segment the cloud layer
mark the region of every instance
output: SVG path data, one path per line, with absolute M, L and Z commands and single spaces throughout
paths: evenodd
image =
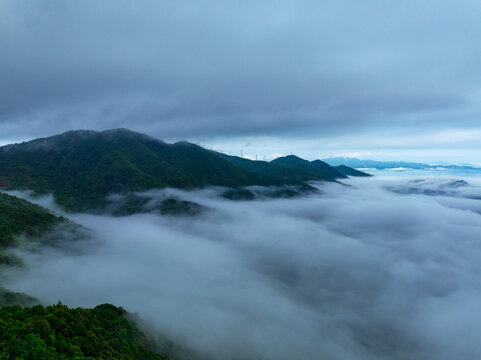
M 174 191 L 177 196 L 200 203 L 215 210 L 195 218 L 176 218 L 145 214 L 119 218 L 78 214 L 72 219 L 94 230 L 94 243 L 78 243 L 79 252 L 46 249 L 38 254 L 21 254 L 29 265 L 29 269 L 11 272 L 9 287 L 38 297 L 50 304 L 59 300 L 72 306 L 91 306 L 108 301 L 136 313 L 172 339 L 214 359 L 394 359 L 476 359 L 481 351 L 481 322 L 479 318 L 481 289 L 481 244 L 479 237 L 481 222 L 481 179 L 471 178 L 466 184 L 436 177 L 413 182 L 411 178 L 378 178 L 351 180 L 351 187 L 334 184 L 322 185 L 323 194 L 297 199 L 235 202 L 219 199 L 214 191 L 194 192 Z M 417 185 L 421 191 L 409 191 Z

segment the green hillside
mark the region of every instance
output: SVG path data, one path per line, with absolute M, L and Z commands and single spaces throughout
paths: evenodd
M 72 309 L 60 304 L 55 306 L 44 307 L 40 305 L 28 308 L 24 308 L 20 306 L 9 306 L 0 308 L 0 359 L 49 360 L 65 360 L 70 359 L 81 360 L 112 359 L 135 360 L 161 360 L 165 358 L 150 350 L 145 335 L 139 330 L 135 324 L 127 319 L 125 310 L 108 304 L 100 305 L 92 309 L 86 309 L 80 308 Z
M 346 176 L 338 172 L 329 165 L 319 160 L 311 162 L 300 158 L 294 155 L 288 155 L 290 156 L 281 157 L 271 161 L 271 164 L 279 167 L 283 169 L 285 175 L 291 177 L 297 177 L 300 181 L 315 180 L 333 180 L 339 178 L 345 178 Z
M 368 177 L 372 176 L 372 175 L 352 168 L 345 165 L 341 165 L 337 166 L 334 166 L 335 169 L 347 176 L 360 177 Z
M 0 147 L 0 189 L 9 189 L 32 190 L 38 194 L 53 193 L 58 204 L 71 211 L 80 211 L 104 208 L 106 204 L 106 196 L 112 193 L 128 193 L 166 187 L 189 189 L 216 186 L 235 188 L 254 185 L 272 186 L 300 184 L 313 180 L 330 181 L 345 178 L 346 174 L 320 160 L 310 162 L 295 156 L 282 157 L 270 162 L 249 160 L 217 153 L 187 142 L 168 144 L 145 135 L 122 129 L 99 132 L 91 131 L 72 131 L 51 137 L 38 139 L 28 142 Z
M 325 162 L 320 160 L 315 160 L 310 163 L 310 164 L 318 170 L 327 176 L 337 179 L 348 178 L 347 174 L 344 173 L 340 171 L 336 168 L 331 166 Z
M 52 193 L 59 204 L 70 210 L 82 210 L 104 206 L 104 197 L 110 193 L 126 191 L 139 191 L 161 187 L 194 188 L 210 185 L 225 186 L 240 186 L 266 183 L 255 174 L 238 167 L 222 158 L 215 153 L 186 142 L 167 144 L 147 136 L 122 129 L 101 132 L 87 131 L 73 131 L 47 138 L 39 139 L 24 143 L 5 146 L 0 148 L 0 187 L 14 189 L 30 189 L 38 193 Z
M 341 178 L 346 178 L 346 176 L 327 164 L 319 160 L 311 162 L 292 155 L 279 158 L 269 162 L 263 161 L 254 161 L 234 156 L 230 156 L 222 154 L 223 157 L 239 167 L 256 173 L 261 178 L 267 179 L 271 182 L 277 184 L 296 184 L 313 180 L 319 180 L 332 181 Z
M 47 210 L 39 206 L 19 198 L 4 193 L 0 193 L 0 257 L 1 255 L 1 249 L 13 244 L 14 238 L 17 234 L 25 233 L 32 236 L 38 235 L 50 229 L 55 225 L 65 219 L 56 216 Z

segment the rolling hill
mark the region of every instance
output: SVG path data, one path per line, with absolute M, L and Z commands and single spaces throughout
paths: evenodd
M 31 236 L 39 235 L 51 229 L 56 225 L 66 219 L 58 217 L 47 210 L 39 206 L 19 198 L 4 193 L 0 193 L 0 250 L 13 244 L 15 236 L 20 234 L 25 233 Z
M 228 186 L 239 186 L 264 183 L 256 174 L 242 169 L 223 159 L 215 153 L 186 142 L 170 144 L 124 129 L 118 129 L 103 132 L 85 131 L 72 131 L 52 137 L 39 139 L 24 143 L 4 146 L 0 148 L 0 186 L 9 189 L 30 189 L 37 193 L 52 193 L 60 205 L 70 210 L 82 210 L 101 207 L 104 203 L 105 196 L 111 193 L 127 191 L 140 191 L 155 188 L 171 187 L 182 188 L 195 188 L 209 185 Z
M 123 129 L 116 129 L 99 132 L 82 130 L 71 131 L 55 136 L 0 147 L 0 189 L 32 190 L 38 194 L 53 194 L 58 204 L 70 211 L 82 211 L 106 207 L 106 196 L 113 193 L 127 193 L 167 187 L 190 189 L 212 186 L 220 186 L 234 188 L 255 185 L 265 186 L 300 185 L 310 180 L 333 181 L 347 176 L 325 162 L 317 160 L 311 162 L 292 155 L 276 159 L 270 162 L 250 160 L 218 153 L 187 142 L 180 142 L 169 144 L 142 134 Z
M 149 349 L 148 342 L 145 336 L 134 323 L 126 318 L 127 313 L 124 309 L 108 304 L 99 305 L 92 309 L 76 308 L 72 309 L 60 303 L 53 306 L 45 306 L 37 305 L 32 307 L 8 306 L 0 308 L 0 359 L 24 359 L 51 360 L 74 359 L 89 359 L 162 360 L 162 356 Z
M 282 168 L 286 175 L 292 177 L 299 177 L 300 181 L 313 180 L 330 180 L 342 178 L 346 178 L 346 176 L 339 172 L 331 166 L 320 160 L 316 160 L 312 162 L 302 159 L 294 155 L 288 155 L 290 156 L 280 157 L 272 161 L 270 163 L 281 168 Z
M 339 166 L 334 166 L 335 169 L 343 174 L 347 176 L 360 177 L 371 177 L 372 175 L 352 168 L 345 165 L 337 165 Z
M 278 158 L 269 162 L 263 161 L 255 161 L 243 158 L 221 154 L 221 156 L 236 165 L 244 169 L 258 174 L 260 178 L 267 179 L 272 182 L 281 184 L 298 183 L 315 180 L 319 180 L 332 181 L 337 179 L 346 178 L 346 176 L 338 171 L 334 168 L 321 160 L 317 160 L 310 162 L 293 155 Z

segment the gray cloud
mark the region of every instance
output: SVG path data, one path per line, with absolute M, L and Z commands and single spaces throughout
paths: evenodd
M 40 3 L 11 0 L 2 2 L 0 16 L 0 77 L 0 130 L 5 138 L 21 138 L 46 135 L 73 128 L 103 129 L 122 126 L 149 133 L 162 138 L 211 138 L 219 136 L 261 135 L 313 137 L 350 134 L 360 131 L 394 131 L 402 122 L 404 131 L 459 127 L 468 129 L 479 125 L 480 51 L 477 42 L 481 36 L 479 3 L 475 1 L 406 1 L 401 3 L 312 1 L 253 2 L 183 2 L 149 1 L 139 4 L 123 1 L 100 3 L 93 1 L 44 1 Z
M 169 194 L 200 203 L 214 210 L 194 219 L 172 218 L 146 214 L 120 218 L 79 214 L 73 216 L 74 220 L 93 229 L 97 246 L 78 244 L 79 251 L 66 254 L 58 249 L 47 249 L 35 254 L 20 254 L 30 267 L 9 273 L 9 288 L 32 294 L 51 304 L 60 300 L 72 306 L 91 306 L 104 302 L 111 302 L 135 312 L 173 339 L 215 359 L 406 359 L 477 359 L 481 350 L 479 310 L 481 249 L 479 240 L 481 179 L 469 178 L 468 185 L 437 177 L 415 182 L 410 178 L 379 178 L 351 180 L 352 188 L 329 183 L 322 186 L 323 194 L 298 199 L 233 202 L 219 199 L 214 190 L 194 192 L 167 190 Z M 420 191 L 400 191 L 417 185 Z M 50 197 L 42 203 L 53 207 Z

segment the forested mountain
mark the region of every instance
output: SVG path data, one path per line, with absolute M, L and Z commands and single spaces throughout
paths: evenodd
M 310 162 L 293 155 L 279 158 L 270 162 L 256 161 L 220 154 L 186 142 L 170 144 L 127 130 L 119 129 L 104 132 L 74 131 L 55 136 L 0 148 L 0 189 L 28 189 L 40 194 L 53 193 L 59 204 L 70 210 L 85 210 L 104 206 L 108 194 L 123 193 L 126 199 L 113 212 L 117 215 L 148 211 L 149 200 L 132 192 L 155 188 L 172 187 L 188 189 L 209 186 L 221 186 L 229 188 L 222 194 L 226 199 L 247 200 L 256 196 L 288 197 L 316 190 L 305 183 L 312 180 L 333 181 L 358 173 L 352 169 L 341 167 L 337 169 L 319 160 Z M 151 350 L 145 337 L 135 324 L 127 318 L 125 310 L 106 304 L 90 309 L 70 309 L 63 305 L 23 307 L 33 305 L 39 301 L 26 294 L 13 292 L 3 288 L 0 282 L 0 359 L 126 359 L 165 359 Z M 48 235 L 64 237 L 65 231 L 50 232 L 57 226 L 73 223 L 43 208 L 11 195 L 0 193 L 0 262 L 3 267 L 21 266 L 10 250 L 14 247 Z M 198 204 L 168 198 L 156 205 L 154 210 L 166 215 L 195 214 L 205 210 Z M 251 185 L 275 186 L 259 190 L 242 188 Z M 27 235 L 24 242 L 15 241 L 22 234 Z
M 145 336 L 134 323 L 126 319 L 126 310 L 108 304 L 100 305 L 92 309 L 85 309 L 81 308 L 71 309 L 61 304 L 44 307 L 40 305 L 24 308 L 20 306 L 9 306 L 0 308 L 0 359 L 63 360 L 70 359 L 87 360 L 106 359 L 143 360 L 161 360 L 165 358 L 150 350 Z
M 311 162 L 300 158 L 294 155 L 288 155 L 290 156 L 280 157 L 270 162 L 276 166 L 282 168 L 286 175 L 292 177 L 298 177 L 304 181 L 309 180 L 332 180 L 341 178 L 345 178 L 347 177 L 319 159 Z
M 402 162 L 392 161 L 390 162 L 386 161 L 366 160 L 354 158 L 338 157 L 333 158 L 327 158 L 323 160 L 332 166 L 336 166 L 343 165 L 355 168 L 369 168 L 382 169 L 403 167 L 407 168 L 418 169 L 425 169 L 429 167 L 429 165 L 421 163 Z
M 335 169 L 341 173 L 347 176 L 360 177 L 368 177 L 372 176 L 372 175 L 352 168 L 345 165 L 337 165 L 339 166 L 334 166 Z
M 102 132 L 86 131 L 72 131 L 52 137 L 39 139 L 24 143 L 5 146 L 0 149 L 0 183 L 5 188 L 30 189 L 38 193 L 53 193 L 58 203 L 70 210 L 82 210 L 102 206 L 105 196 L 111 193 L 126 191 L 138 191 L 165 187 L 192 188 L 210 185 L 229 186 L 239 186 L 265 183 L 256 174 L 242 169 L 223 159 L 214 152 L 186 142 L 168 144 L 150 137 L 123 129 Z
M 321 172 L 327 176 L 337 179 L 347 178 L 348 176 L 342 172 L 338 169 L 321 160 L 313 160 L 315 161 L 311 161 L 311 165 Z
M 16 245 L 16 237 L 21 234 L 26 234 L 32 239 L 43 234 L 48 231 L 53 229 L 58 224 L 66 220 L 61 217 L 57 217 L 46 209 L 19 198 L 0 192 L 0 266 L 10 266 L 19 265 L 18 258 L 7 251 Z M 0 282 L 0 306 L 6 305 L 17 304 L 28 305 L 37 304 L 38 300 L 22 293 L 16 293 L 3 288 Z
M 328 164 L 321 161 L 317 160 L 311 162 L 292 155 L 278 158 L 269 162 L 263 161 L 255 161 L 243 158 L 221 154 L 226 159 L 238 166 L 244 169 L 257 173 L 260 178 L 268 179 L 270 182 L 278 184 L 292 184 L 315 180 L 332 181 L 341 178 L 346 178 L 346 176 L 339 172 Z
M 0 193 L 0 259 L 1 257 L 1 249 L 13 244 L 14 236 L 24 233 L 33 236 L 38 235 L 52 228 L 64 219 L 53 214 L 46 209 L 19 198 L 4 193 Z
M 240 187 L 254 185 L 275 185 L 298 184 L 313 180 L 331 181 L 347 176 L 320 160 L 310 162 L 294 156 L 286 156 L 269 162 L 261 161 L 254 161 L 218 153 L 187 142 L 168 144 L 148 136 L 123 129 L 117 129 L 100 132 L 90 131 L 71 131 L 55 136 L 33 140 L 28 142 L 0 147 L 0 189 L 28 189 L 40 194 L 52 193 L 60 205 L 69 210 L 78 211 L 105 207 L 106 195 L 113 193 L 123 193 L 168 187 L 190 189 L 208 186 Z

